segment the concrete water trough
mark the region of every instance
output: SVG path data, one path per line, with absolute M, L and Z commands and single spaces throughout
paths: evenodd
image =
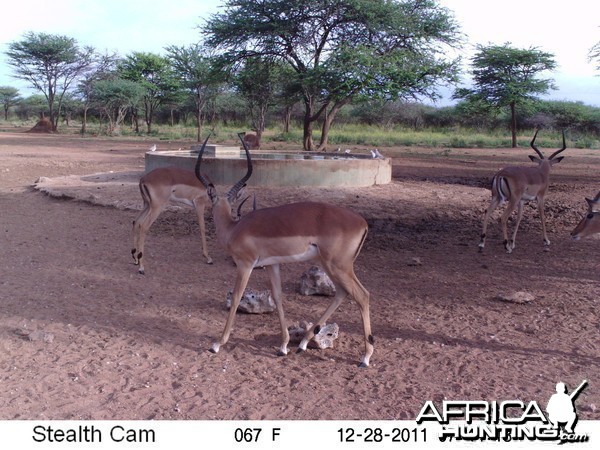
M 289 152 L 266 152 L 257 150 L 250 152 L 253 164 L 253 174 L 247 184 L 257 186 L 368 186 L 390 183 L 392 167 L 390 158 L 373 158 L 369 155 L 351 155 L 335 153 Z M 202 162 L 202 170 L 216 185 L 231 185 L 237 182 L 246 172 L 247 165 L 244 151 L 239 148 L 214 145 L 207 145 Z M 174 166 L 193 170 L 197 159 L 199 145 L 189 150 L 163 151 L 147 152 L 145 156 L 145 167 L 146 173 L 158 167 Z

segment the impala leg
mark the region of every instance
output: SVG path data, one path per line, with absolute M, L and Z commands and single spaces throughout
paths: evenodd
M 238 272 L 232 298 L 232 301 L 225 327 L 220 340 L 214 343 L 213 344 L 210 350 L 213 353 L 218 353 L 220 346 L 224 345 L 228 341 L 233 325 L 237 309 L 244 291 L 247 285 L 252 269 L 251 267 L 247 268 L 241 268 L 238 264 Z
M 132 255 L 136 263 L 139 267 L 138 272 L 143 275 L 145 271 L 143 263 L 145 239 L 148 231 L 151 226 L 156 220 L 162 211 L 162 208 L 158 208 L 152 209 L 149 205 L 148 208 L 143 210 L 142 212 L 134 222 L 133 226 L 134 240 L 134 246 L 132 250 Z
M 482 252 L 485 246 L 485 242 L 488 224 L 491 217 L 493 213 L 497 208 L 500 203 L 500 199 L 494 196 L 491 201 L 490 205 L 487 209 L 484 217 L 482 233 L 481 234 L 481 239 L 479 245 L 479 251 Z
M 504 245 L 507 253 L 511 253 L 513 249 L 508 239 L 508 232 L 507 225 L 508 219 L 514 210 L 518 201 L 510 200 L 505 211 L 502 215 L 501 218 L 502 229 L 504 241 Z
M 538 199 L 538 209 L 541 220 L 542 231 L 544 243 L 545 246 L 549 246 L 550 242 L 547 236 L 546 224 L 545 223 L 544 201 L 543 199 Z
M 194 204 L 196 211 L 200 229 L 202 248 L 204 258 L 205 257 L 207 265 L 213 263 L 212 259 L 209 255 L 207 247 L 206 236 L 205 218 L 204 211 L 204 203 L 200 204 L 195 201 Z
M 282 341 L 281 346 L 278 352 L 278 356 L 283 356 L 288 354 L 289 333 L 285 319 L 282 301 L 282 294 L 280 272 L 280 268 L 279 264 L 274 264 L 266 267 L 268 273 L 270 278 L 271 288 L 271 292 L 276 305 L 281 327 Z
M 362 285 L 355 275 L 352 268 L 347 271 L 340 271 L 336 273 L 324 265 L 326 271 L 336 286 L 336 295 L 333 301 L 317 322 L 306 334 L 299 346 L 298 352 L 306 350 L 309 341 L 319 332 L 321 328 L 346 297 L 352 296 L 359 306 L 363 323 L 365 346 L 365 352 L 359 365 L 361 367 L 367 367 L 374 349 L 373 345 L 374 341 L 371 331 L 369 307 L 369 292 Z
M 511 250 L 515 248 L 516 244 L 516 237 L 519 226 L 522 219 L 523 213 L 524 202 L 520 201 L 518 204 L 517 211 L 517 218 L 515 226 L 513 232 L 510 244 L 511 246 Z

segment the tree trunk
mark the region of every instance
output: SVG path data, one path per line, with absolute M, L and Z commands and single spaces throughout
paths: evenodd
M 289 131 L 291 120 L 291 114 L 292 108 L 288 106 L 286 106 L 284 110 L 283 121 L 283 132 L 285 133 L 289 133 Z
M 86 133 L 87 123 L 87 113 L 89 108 L 86 106 L 84 106 L 83 111 L 83 116 L 82 125 L 80 133 L 83 135 L 87 134 Z
M 317 150 L 325 151 L 328 143 L 328 137 L 331 126 L 337 114 L 341 108 L 345 105 L 350 102 L 351 98 L 346 98 L 346 99 L 336 102 L 330 111 L 326 113 L 324 121 L 323 121 L 321 138 Z
M 512 144 L 512 148 L 516 148 L 518 146 L 517 141 L 517 126 L 516 113 L 515 102 L 511 102 L 510 104 L 511 114 L 511 124 Z

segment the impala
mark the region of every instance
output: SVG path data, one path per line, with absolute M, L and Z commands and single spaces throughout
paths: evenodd
M 240 135 L 247 159 L 247 173 L 223 196 L 218 195 L 213 184 L 199 172 L 206 140 L 200 151 L 195 170 L 196 175 L 205 187 L 212 204 L 212 211 L 218 240 L 235 262 L 237 273 L 231 306 L 221 339 L 212 345 L 210 351 L 216 353 L 229 339 L 238 305 L 253 269 L 259 266 L 266 267 L 270 280 L 271 291 L 275 301 L 281 328 L 282 342 L 277 355 L 288 354 L 289 333 L 286 325 L 282 303 L 282 293 L 280 273 L 280 263 L 313 261 L 319 263 L 334 282 L 337 292 L 331 304 L 305 336 L 299 345 L 298 352 L 306 350 L 307 344 L 347 296 L 353 297 L 360 309 L 363 324 L 365 350 L 359 367 L 367 367 L 373 350 L 369 311 L 369 293 L 358 280 L 354 272 L 354 262 L 360 252 L 368 231 L 367 223 L 361 216 L 347 209 L 323 203 L 311 202 L 294 203 L 252 211 L 236 221 L 230 214 L 231 206 L 240 195 L 252 172 L 252 164 L 248 147 Z
M 585 199 L 588 205 L 588 210 L 586 215 L 571 233 L 571 237 L 576 240 L 596 234 L 600 232 L 600 193 L 599 191 L 593 200 L 588 198 Z
M 144 275 L 144 245 L 147 232 L 151 226 L 171 201 L 193 207 L 196 211 L 200 228 L 203 254 L 208 264 L 212 264 L 212 260 L 208 253 L 205 232 L 204 210 L 209 204 L 209 199 L 205 188 L 192 171 L 174 167 L 156 169 L 141 177 L 139 184 L 140 191 L 143 201 L 143 208 L 133 223 L 133 247 L 131 251 L 135 264 L 139 265 L 139 273 Z
M 499 171 L 492 180 L 492 201 L 485 214 L 479 249 L 483 251 L 485 244 L 486 233 L 489 219 L 496 208 L 504 202 L 509 203 L 501 218 L 505 250 L 510 254 L 515 247 L 515 242 L 518 229 L 522 217 L 524 202 L 536 199 L 541 221 L 544 246 L 550 245 L 546 230 L 544 208 L 544 200 L 549 184 L 549 175 L 552 166 L 561 161 L 564 157 L 555 157 L 566 149 L 565 135 L 563 130 L 563 147 L 555 152 L 547 159 L 535 145 L 535 141 L 539 130 L 536 131 L 530 145 L 540 158 L 530 155 L 530 159 L 538 164 L 536 167 L 509 166 Z M 508 240 L 507 222 L 509 217 L 516 207 L 517 209 L 517 218 L 511 240 Z

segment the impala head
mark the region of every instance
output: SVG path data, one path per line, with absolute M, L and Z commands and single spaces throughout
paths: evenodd
M 195 173 L 197 178 L 205 187 L 213 206 L 213 210 L 218 209 L 218 210 L 225 209 L 231 213 L 232 207 L 243 195 L 246 184 L 252 173 L 252 164 L 248 147 L 242 138 L 244 134 L 240 133 L 239 136 L 246 153 L 248 172 L 233 186 L 229 190 L 224 196 L 219 196 L 213 183 L 204 175 L 200 171 L 203 153 L 210 135 L 206 139 L 202 145 L 198 157 L 195 168 Z M 236 218 L 239 218 L 242 204 L 247 198 L 241 202 Z
M 588 210 L 586 215 L 571 233 L 572 239 L 577 240 L 599 233 L 600 233 L 600 191 L 594 199 L 585 198 L 588 205 Z
M 536 147 L 535 142 L 539 129 L 536 129 L 534 136 L 530 144 L 532 148 L 539 156 L 539 158 L 535 156 L 531 155 L 529 157 L 532 161 L 537 163 L 541 165 L 543 161 L 547 161 L 550 166 L 561 161 L 563 158 L 562 156 L 557 158 L 555 157 L 566 149 L 566 143 L 564 129 L 562 133 L 563 140 L 563 144 L 562 148 L 555 151 L 547 160 L 544 156 L 540 150 Z

